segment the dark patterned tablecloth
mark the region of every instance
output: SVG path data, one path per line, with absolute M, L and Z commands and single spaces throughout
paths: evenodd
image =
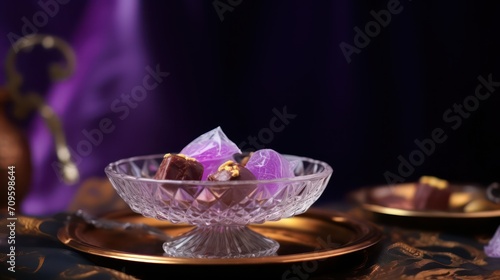
M 16 220 L 9 220 L 7 213 L 3 212 L 0 216 L 1 232 L 0 241 L 1 279 L 178 279 L 177 274 L 187 275 L 191 272 L 215 278 L 242 279 L 303 279 L 452 279 L 500 279 L 500 258 L 490 258 L 485 255 L 484 248 L 491 238 L 494 232 L 464 234 L 456 231 L 411 229 L 394 225 L 379 225 L 384 234 L 383 239 L 362 257 L 350 260 L 341 268 L 334 266 L 330 270 L 327 263 L 320 269 L 316 269 L 309 264 L 291 266 L 287 268 L 266 266 L 257 271 L 253 268 L 253 275 L 241 269 L 230 269 L 219 271 L 203 271 L 198 267 L 196 272 L 188 266 L 173 270 L 144 272 L 149 268 L 142 266 L 133 268 L 126 265 L 114 263 L 106 259 L 96 260 L 68 247 L 60 242 L 57 237 L 58 230 L 66 224 L 68 213 L 62 213 L 48 217 L 27 217 L 18 215 Z M 347 214 L 355 216 L 360 214 L 355 210 L 347 210 Z M 13 234 L 11 230 L 15 224 L 15 238 L 8 238 Z M 11 258 L 13 252 L 15 257 Z

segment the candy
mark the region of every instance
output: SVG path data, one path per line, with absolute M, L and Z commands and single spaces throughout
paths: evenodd
M 171 153 L 165 155 L 153 179 L 166 180 L 164 179 L 173 180 L 201 180 L 204 169 L 203 165 L 195 159 L 187 156 L 183 154 L 169 154 Z
M 234 154 L 233 156 L 234 160 L 244 166 L 245 166 L 253 152 L 250 152 L 248 153 Z
M 500 258 L 500 226 L 499 226 L 496 231 L 494 235 L 487 245 L 484 248 L 485 254 L 490 257 L 499 258 Z
M 451 195 L 451 191 L 448 186 L 448 182 L 435 177 L 429 176 L 422 176 L 416 186 L 416 191 L 413 199 L 414 205 L 414 209 L 419 210 L 438 210 L 445 211 L 449 210 L 449 203 Z
M 199 136 L 182 149 L 178 154 L 166 156 L 161 165 L 155 178 L 160 179 L 197 180 L 223 181 L 236 180 L 269 180 L 283 178 L 289 178 L 295 176 L 294 170 L 300 170 L 300 160 L 289 160 L 279 153 L 271 149 L 263 149 L 247 154 L 242 154 L 241 150 L 226 136 L 220 127 L 218 127 Z M 238 176 L 227 177 L 229 173 L 234 174 L 236 171 L 242 173 Z M 187 168 L 195 168 L 191 172 Z M 198 178 L 200 171 L 203 174 Z M 270 184 L 274 186 L 277 184 Z
M 254 180 L 257 178 L 249 170 L 242 165 L 234 161 L 230 160 L 220 166 L 216 172 L 209 175 L 208 178 L 209 181 L 235 181 L 250 180 Z
M 182 149 L 180 153 L 196 159 L 204 165 L 204 171 L 202 179 L 207 179 L 208 175 L 216 172 L 219 166 L 225 162 L 232 159 L 234 154 L 242 153 L 241 151 L 224 133 L 220 127 L 218 127 L 198 137 Z
M 256 178 L 249 170 L 239 163 L 232 160 L 230 160 L 220 165 L 217 171 L 209 175 L 208 178 L 209 181 L 214 181 L 221 182 L 219 186 L 223 189 L 219 195 L 222 197 L 218 200 L 226 206 L 241 202 L 247 197 L 254 193 L 257 188 L 257 185 L 253 183 L 243 184 L 238 184 L 238 186 L 232 186 L 229 184 L 224 184 L 223 182 L 236 181 L 240 181 L 255 180 Z
M 289 178 L 295 176 L 294 171 L 295 167 L 294 163 L 289 161 L 282 155 L 274 150 L 270 149 L 261 149 L 253 152 L 245 165 L 245 167 L 249 170 L 255 175 L 258 180 L 265 180 L 281 178 Z

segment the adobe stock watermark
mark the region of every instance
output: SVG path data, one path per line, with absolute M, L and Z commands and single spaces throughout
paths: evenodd
M 298 115 L 288 113 L 286 105 L 281 110 L 281 111 L 273 107 L 272 111 L 274 116 L 270 120 L 268 126 L 260 129 L 256 136 L 252 135 L 248 136 L 247 141 L 242 142 L 238 145 L 241 151 L 251 151 L 265 148 L 265 145 L 270 143 L 273 141 L 275 134 L 283 131 L 287 125 L 289 125 L 291 120 L 295 119 Z
M 117 115 L 118 119 L 122 121 L 128 117 L 133 109 L 137 108 L 140 102 L 144 101 L 147 97 L 149 92 L 157 88 L 170 74 L 169 72 L 162 72 L 159 65 L 154 69 L 148 65 L 144 68 L 147 74 L 142 78 L 142 84 L 133 87 L 129 93 L 123 93 L 110 103 L 110 110 Z M 105 136 L 113 132 L 116 127 L 113 119 L 105 117 L 98 122 L 98 127 L 89 130 L 85 129 L 81 130 L 82 138 L 76 145 L 76 149 L 74 149 L 70 146 L 68 147 L 75 163 L 77 166 L 87 157 L 92 153 L 94 148 L 100 145 L 103 141 Z M 63 181 L 61 174 L 63 166 L 60 162 L 54 161 L 51 165 L 59 178 L 60 181 Z
M 325 260 L 324 258 L 301 262 L 300 264 L 295 264 L 290 267 L 290 269 L 286 270 L 282 275 L 281 280 L 299 280 L 310 279 L 311 275 L 318 271 L 320 262 Z M 326 241 L 319 237 L 316 239 L 320 245 L 314 249 L 316 254 L 322 250 L 339 248 L 340 244 L 332 241 L 332 237 L 333 236 L 329 235 L 326 237 Z
M 353 38 L 353 42 L 354 46 L 344 41 L 339 44 L 340 49 L 348 63 L 352 62 L 351 56 L 354 54 L 358 54 L 362 52 L 360 51 L 365 48 L 370 44 L 371 40 L 378 36 L 382 31 L 382 29 L 387 27 L 390 23 L 393 15 L 400 14 L 404 9 L 399 0 L 389 0 L 387 4 L 386 9 L 382 9 L 377 12 L 371 9 L 370 14 L 374 20 L 368 21 L 365 25 L 362 31 L 357 25 L 353 29 L 355 33 Z
M 7 35 L 8 40 L 16 53 L 18 52 L 18 48 L 17 48 L 15 43 L 21 39 L 26 36 L 31 35 L 38 33 L 39 29 L 47 25 L 50 19 L 56 16 L 60 11 L 60 5 L 64 5 L 68 4 L 71 0 L 40 0 L 36 3 L 40 6 L 40 10 L 36 11 L 29 19 L 25 16 L 21 18 L 22 26 L 20 32 L 22 36 L 17 34 L 13 32 L 9 32 Z
M 397 157 L 399 164 L 396 172 L 386 171 L 382 174 L 388 184 L 403 183 L 406 179 L 414 173 L 416 167 L 421 166 L 425 161 L 429 157 L 436 151 L 438 145 L 443 143 L 448 139 L 448 135 L 445 130 L 447 128 L 437 127 L 431 131 L 430 137 L 421 140 L 416 138 L 414 141 L 416 148 L 410 152 L 406 158 L 401 155 Z M 480 76 L 477 78 L 479 82 L 475 89 L 474 94 L 469 95 L 463 99 L 461 103 L 454 103 L 451 107 L 444 111 L 442 116 L 444 123 L 448 125 L 453 131 L 458 129 L 462 126 L 464 119 L 468 119 L 472 113 L 478 110 L 482 102 L 490 98 L 499 86 L 500 88 L 500 83 L 493 80 L 492 74 L 488 74 L 487 78 Z
M 227 1 L 219 0 L 214 0 L 212 3 L 213 6 L 221 22 L 223 22 L 225 18 L 223 13 L 229 12 L 233 12 L 236 7 L 240 5 L 243 1 L 244 0 L 225 0 Z

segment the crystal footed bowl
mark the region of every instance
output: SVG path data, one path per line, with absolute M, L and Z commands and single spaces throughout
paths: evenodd
M 321 196 L 329 181 L 333 171 L 327 163 L 308 158 L 289 155 L 283 155 L 288 159 L 298 162 L 295 168 L 295 177 L 269 180 L 237 181 L 220 182 L 206 181 L 157 180 L 153 178 L 163 158 L 164 154 L 133 157 L 120 160 L 106 165 L 105 172 L 119 196 L 127 203 L 132 210 L 144 216 L 176 223 L 182 223 L 193 225 L 193 229 L 178 236 L 172 237 L 162 245 L 166 256 L 194 258 L 238 258 L 270 256 L 276 254 L 280 243 L 249 229 L 248 224 L 259 224 L 269 221 L 275 221 L 303 213 Z

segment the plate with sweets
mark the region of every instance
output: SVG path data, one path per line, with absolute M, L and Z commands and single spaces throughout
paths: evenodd
M 500 190 L 497 182 L 487 186 L 470 183 L 451 183 L 445 180 L 431 176 L 421 176 L 420 181 L 390 185 L 383 185 L 361 188 L 349 194 L 348 198 L 362 208 L 365 215 L 370 219 L 380 223 L 396 224 L 410 227 L 429 228 L 445 228 L 451 230 L 457 228 L 464 231 L 491 231 L 500 225 L 500 204 L 496 193 Z

